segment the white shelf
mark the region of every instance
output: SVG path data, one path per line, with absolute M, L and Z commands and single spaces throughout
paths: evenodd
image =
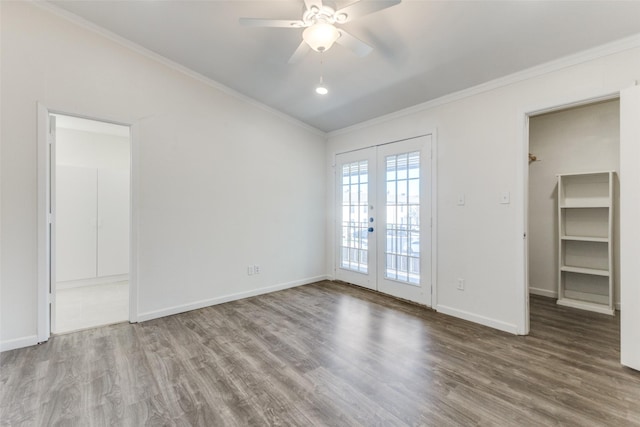
M 567 199 L 559 208 L 566 209 L 574 209 L 597 208 L 609 208 L 608 199 Z
M 559 214 L 560 224 L 560 236 L 580 236 L 589 237 L 608 238 L 610 231 L 609 226 L 610 210 L 607 208 L 583 208 L 571 209 L 562 208 Z
M 568 236 L 566 235 L 561 237 L 562 240 L 567 241 L 576 241 L 593 242 L 608 243 L 609 241 L 610 240 L 606 237 L 602 237 L 580 236 Z
M 596 303 L 567 298 L 557 299 L 557 304 L 568 307 L 591 311 L 604 314 L 611 315 L 615 315 L 615 309 L 611 308 L 605 303 Z
M 610 272 L 607 270 L 580 267 L 570 266 L 562 266 L 560 270 L 563 272 L 575 273 L 593 275 L 607 277 L 610 275 Z
M 613 303 L 612 241 L 613 229 L 613 172 L 607 171 L 579 174 L 570 174 L 558 175 L 559 273 L 558 304 L 612 315 L 615 311 Z
M 609 207 L 611 196 L 610 185 L 611 181 L 610 177 L 612 172 L 598 172 L 579 174 L 566 174 L 558 176 L 559 184 L 558 190 L 559 202 L 559 206 L 567 208 Z
M 601 176 L 615 173 L 615 171 L 613 170 L 603 170 L 603 171 L 581 172 L 575 173 L 571 173 L 559 174 L 555 176 L 560 177 L 569 178 L 576 177 L 583 180 L 586 178 L 597 176 Z

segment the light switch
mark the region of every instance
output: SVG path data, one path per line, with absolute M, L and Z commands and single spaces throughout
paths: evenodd
M 510 193 L 508 192 L 503 192 L 502 194 L 501 192 L 500 203 L 503 204 L 509 204 L 510 202 Z
M 458 206 L 464 206 L 465 204 L 465 195 L 464 193 L 460 193 L 458 196 L 457 203 Z

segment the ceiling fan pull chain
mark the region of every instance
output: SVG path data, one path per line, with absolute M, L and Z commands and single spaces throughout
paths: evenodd
M 316 88 L 315 90 L 317 94 L 322 95 L 326 95 L 328 92 L 328 90 L 324 84 L 323 77 L 323 52 L 320 52 L 320 79 L 319 84 Z

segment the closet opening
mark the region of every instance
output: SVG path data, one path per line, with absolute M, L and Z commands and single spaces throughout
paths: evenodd
M 61 334 L 129 320 L 130 234 L 130 173 L 131 157 L 130 128 L 126 126 L 60 114 L 51 114 L 49 118 L 52 137 L 50 145 L 50 200 L 52 216 L 50 238 L 51 334 Z
M 575 328 L 589 334 L 588 328 L 597 328 L 599 321 L 619 326 L 620 294 L 620 195 L 619 191 L 620 149 L 620 98 L 610 98 L 529 116 L 528 131 L 529 143 L 527 221 L 527 277 L 530 308 L 533 304 L 566 307 L 558 321 L 562 323 L 572 322 L 571 313 L 575 313 L 575 324 L 556 326 Z M 619 342 L 616 338 L 615 345 L 619 351 Z

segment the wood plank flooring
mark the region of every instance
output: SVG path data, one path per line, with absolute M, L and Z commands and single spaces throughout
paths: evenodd
M 137 324 L 122 324 L 58 336 L 41 345 L 0 354 L 0 419 L 3 426 L 264 426 L 268 425 L 321 426 L 468 426 L 473 425 L 530 426 L 572 425 L 579 426 L 640 426 L 640 373 L 619 366 L 619 319 L 557 306 L 553 300 L 532 296 L 531 335 L 524 337 L 510 335 L 348 285 L 323 282 Z

